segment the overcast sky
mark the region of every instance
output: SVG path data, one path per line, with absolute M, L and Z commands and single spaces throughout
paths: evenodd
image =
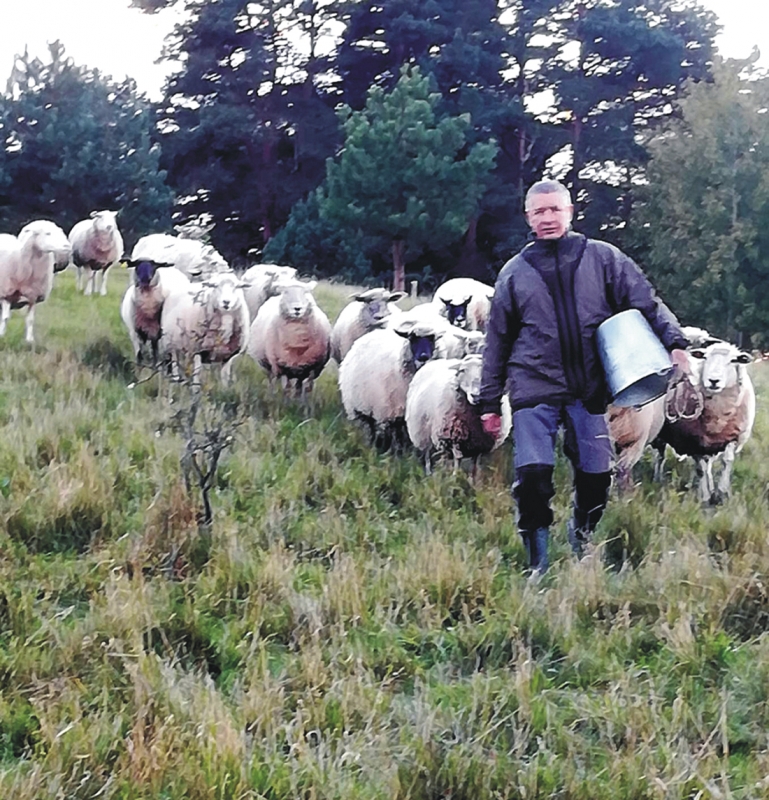
M 0 25 L 0 89 L 4 86 L 11 69 L 14 55 L 28 47 L 31 54 L 47 57 L 46 42 L 60 39 L 75 62 L 99 69 L 119 80 L 129 73 L 136 81 L 139 87 L 154 99 L 160 98 L 163 81 L 171 66 L 153 64 L 160 54 L 165 35 L 171 31 L 179 13 L 171 9 L 151 16 L 129 7 L 129 0 L 2 0 L 3 21 Z M 744 57 L 750 54 L 753 45 L 758 45 L 762 52 L 760 64 L 769 69 L 769 0 L 699 0 L 702 5 L 716 11 L 725 30 L 716 43 L 726 57 Z

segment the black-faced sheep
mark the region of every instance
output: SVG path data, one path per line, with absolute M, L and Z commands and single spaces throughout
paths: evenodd
M 408 443 L 405 421 L 406 398 L 410 382 L 418 369 L 436 356 L 436 342 L 443 334 L 425 323 L 407 325 L 394 329 L 384 329 L 371 331 L 355 341 L 340 366 L 338 379 L 343 405 L 349 419 L 360 421 L 366 425 L 372 442 L 381 450 L 402 450 Z
M 709 504 L 717 504 L 730 494 L 732 469 L 735 457 L 750 436 L 755 418 L 755 391 L 745 366 L 753 359 L 728 342 L 717 341 L 704 348 L 693 348 L 689 353 L 692 377 L 685 402 L 671 403 L 670 393 L 681 387 L 673 387 L 666 399 L 668 421 L 663 426 L 655 445 L 659 455 L 657 477 L 661 476 L 665 447 L 669 444 L 679 456 L 691 456 L 694 460 L 699 481 L 698 492 L 701 502 Z M 713 462 L 720 457 L 723 467 L 716 487 L 713 474 Z M 682 408 L 688 413 L 675 413 Z
M 69 243 L 63 231 L 51 221 L 37 220 L 23 227 L 17 237 L 9 234 L 0 234 L 0 336 L 4 335 L 11 309 L 29 306 L 25 322 L 25 337 L 27 342 L 34 343 L 34 321 L 36 305 L 48 298 L 52 289 L 56 253 L 60 254 L 69 249 Z
M 264 302 L 251 326 L 248 354 L 268 372 L 271 383 L 280 378 L 285 390 L 304 399 L 311 393 L 314 382 L 329 360 L 331 325 L 326 315 L 317 304 L 312 292 L 316 285 L 316 281 L 306 282 L 294 281 L 280 286 L 280 293 Z
M 370 331 L 380 327 L 386 318 L 400 311 L 394 304 L 405 296 L 405 292 L 395 292 L 382 288 L 374 288 L 351 295 L 352 301 L 343 308 L 333 326 L 331 337 L 331 357 L 340 363 L 356 340 Z
M 149 234 L 139 239 L 133 249 L 131 256 L 132 261 L 145 260 L 172 265 L 183 273 L 192 281 L 205 281 L 212 275 L 230 272 L 230 267 L 214 247 L 199 240 L 174 237 L 167 234 Z
M 512 419 L 509 403 L 504 397 L 502 413 L 502 428 L 499 436 L 495 439 L 484 431 L 476 404 L 481 384 L 482 360 L 481 355 L 469 355 L 462 359 L 435 360 L 428 363 L 416 373 L 408 389 L 405 412 L 405 420 L 409 437 L 417 450 L 422 454 L 427 474 L 431 473 L 434 458 L 449 457 L 453 459 L 454 469 L 458 469 L 461 458 L 472 458 L 472 476 L 475 477 L 479 457 L 500 445 L 510 433 Z
M 491 301 L 494 291 L 493 287 L 471 278 L 455 278 L 447 281 L 436 289 L 432 302 L 439 308 L 441 314 L 447 318 L 451 324 L 464 329 L 485 332 L 490 309 Z
M 192 360 L 193 370 L 193 384 L 198 385 L 201 363 L 222 363 L 221 378 L 223 383 L 229 383 L 234 358 L 245 352 L 248 344 L 249 322 L 248 311 L 240 282 L 236 275 L 230 271 L 210 275 L 203 283 L 191 283 L 190 289 L 171 293 L 164 302 L 161 317 L 161 332 L 160 347 L 161 355 L 167 355 L 171 358 L 173 373 L 179 378 L 179 366 Z
M 107 277 L 109 269 L 123 257 L 123 240 L 116 223 L 116 212 L 104 210 L 93 212 L 90 219 L 80 221 L 74 225 L 70 232 L 69 237 L 72 253 L 72 260 L 77 270 L 77 289 L 83 288 L 82 279 L 84 278 L 84 295 L 91 295 L 95 288 L 95 276 L 100 274 L 100 295 L 107 295 Z
M 126 327 L 133 347 L 135 359 L 138 365 L 143 362 L 142 346 L 149 344 L 151 351 L 151 364 L 156 365 L 158 361 L 158 351 L 161 334 L 161 317 L 164 302 L 172 293 L 189 291 L 191 287 L 190 282 L 186 276 L 174 267 L 145 260 L 126 261 L 126 266 L 134 268 L 133 282 L 125 292 L 121 305 L 121 317 Z

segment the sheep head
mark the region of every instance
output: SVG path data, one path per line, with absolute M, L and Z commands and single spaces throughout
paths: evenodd
M 293 321 L 304 319 L 311 316 L 316 305 L 315 299 L 312 292 L 317 284 L 316 280 L 304 283 L 300 282 L 287 283 L 280 286 L 279 305 L 281 316 L 285 319 Z
M 468 305 L 473 296 L 468 296 L 462 300 L 452 300 L 440 298 L 444 305 L 444 309 L 445 315 L 450 323 L 455 326 L 463 329 L 467 327 L 468 323 Z
M 411 359 L 417 370 L 434 357 L 436 342 L 443 334 L 426 325 L 407 322 L 393 330 L 396 334 L 408 340 L 411 355 Z
M 704 348 L 695 348 L 689 351 L 692 358 L 700 362 L 698 371 L 700 384 L 705 393 L 709 395 L 716 394 L 741 383 L 744 366 L 752 361 L 751 355 L 741 351 L 735 346 L 727 342 L 718 341 Z
M 482 368 L 482 356 L 475 354 L 466 356 L 460 361 L 451 365 L 450 369 L 456 372 L 457 391 L 464 395 L 470 405 L 475 405 L 480 395 Z

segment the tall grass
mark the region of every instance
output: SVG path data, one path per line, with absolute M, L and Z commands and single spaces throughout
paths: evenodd
M 554 566 L 540 584 L 527 583 L 510 503 L 510 449 L 495 452 L 474 487 L 465 472 L 425 475 L 416 458 L 378 455 L 343 414 L 332 364 L 319 379 L 313 412 L 271 395 L 261 370 L 245 361 L 237 365 L 235 386 L 225 391 L 207 378 L 206 403 L 238 408 L 239 421 L 211 492 L 215 519 L 207 539 L 199 527 L 200 498 L 186 488 L 181 462 L 184 443 L 170 423 L 184 397 L 170 404 L 154 380 L 134 384 L 128 340 L 119 320 L 119 276 L 106 298 L 78 296 L 72 276 L 64 273 L 38 315 L 36 349 L 24 345 L 22 319 L 12 318 L 0 355 L 0 797 L 21 800 L 44 798 L 395 798 L 473 800 L 500 798 L 753 798 L 769 796 L 769 465 L 768 369 L 752 367 L 760 403 L 754 436 L 736 462 L 733 497 L 714 511 L 697 505 L 689 464 L 668 461 L 665 485 L 652 484 L 650 460 L 638 465 L 639 484 L 631 495 L 613 499 L 599 530 L 597 554 L 575 564 L 565 543 L 569 478 L 567 464 L 558 462 Z M 323 284 L 318 297 L 333 320 L 350 288 Z

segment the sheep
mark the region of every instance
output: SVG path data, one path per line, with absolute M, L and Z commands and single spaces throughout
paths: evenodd
M 490 309 L 491 301 L 494 291 L 493 287 L 471 278 L 456 278 L 448 281 L 438 287 L 433 297 L 433 303 L 440 309 L 440 313 L 448 319 L 451 324 L 464 329 L 485 331 Z
M 365 334 L 354 343 L 340 365 L 338 379 L 343 405 L 348 418 L 362 422 L 367 427 L 371 442 L 381 450 L 403 450 L 408 442 L 405 421 L 406 399 L 409 385 L 417 370 L 436 356 L 436 342 L 444 334 L 427 323 L 409 324 L 393 329 L 378 329 Z
M 751 357 L 728 342 L 717 341 L 704 348 L 697 348 L 687 351 L 692 368 L 692 384 L 689 390 L 690 397 L 683 403 L 670 404 L 671 389 L 666 398 L 666 420 L 654 446 L 658 453 L 656 477 L 661 477 L 666 445 L 670 445 L 679 456 L 691 456 L 694 460 L 699 481 L 698 492 L 701 503 L 716 505 L 729 496 L 731 489 L 731 476 L 734 460 L 750 436 L 755 416 L 755 392 L 745 365 L 752 361 Z M 713 463 L 717 457 L 722 461 L 722 470 L 716 487 L 713 475 Z
M 158 363 L 158 348 L 161 335 L 161 318 L 164 302 L 174 292 L 190 291 L 191 285 L 187 277 L 175 267 L 146 260 L 126 260 L 126 266 L 134 268 L 134 280 L 125 292 L 121 305 L 121 317 L 127 329 L 133 348 L 137 365 L 143 362 L 142 345 L 150 343 L 153 366 Z
M 659 434 L 665 420 L 665 397 L 662 396 L 640 407 L 627 407 L 609 406 L 607 413 L 608 428 L 616 455 L 614 468 L 618 490 L 621 492 L 629 490 L 632 486 L 632 469 L 641 458 L 645 448 L 653 442 Z
M 433 457 L 452 456 L 455 472 L 464 456 L 472 459 L 472 479 L 476 477 L 478 458 L 498 447 L 508 436 L 512 423 L 511 409 L 506 397 L 502 401 L 502 429 L 498 438 L 494 439 L 484 431 L 476 404 L 481 382 L 482 360 L 481 355 L 469 355 L 460 360 L 456 359 L 431 361 L 416 373 L 408 389 L 405 410 L 405 420 L 408 434 L 414 446 L 422 455 L 427 475 L 432 473 Z
M 223 272 L 211 275 L 201 283 L 191 283 L 189 289 L 172 292 L 165 300 L 161 314 L 160 353 L 170 357 L 174 376 L 179 380 L 179 365 L 192 357 L 193 369 L 193 385 L 198 386 L 201 363 L 222 363 L 221 377 L 223 385 L 229 384 L 234 359 L 247 350 L 250 321 L 241 283 L 233 272 Z
M 4 335 L 11 309 L 29 305 L 25 323 L 25 338 L 28 343 L 34 344 L 34 321 L 36 305 L 49 297 L 53 285 L 54 265 L 57 253 L 62 254 L 70 248 L 69 242 L 63 231 L 51 221 L 39 220 L 25 225 L 16 237 L 9 234 L 0 234 L 0 336 Z
M 251 326 L 248 354 L 268 372 L 271 384 L 279 378 L 284 388 L 303 400 L 312 392 L 314 382 L 330 358 L 330 345 L 331 323 L 326 315 L 317 304 L 312 292 L 316 285 L 316 281 L 304 282 L 294 281 L 281 285 L 279 295 L 265 300 Z
M 462 358 L 466 355 L 482 352 L 485 341 L 485 334 L 479 331 L 468 331 L 451 324 L 446 317 L 441 314 L 438 306 L 432 303 L 421 303 L 404 312 L 398 309 L 384 319 L 383 326 L 391 329 L 404 328 L 408 325 L 426 324 L 436 331 L 440 331 L 442 335 L 436 346 L 436 357 L 445 359 Z
M 230 267 L 223 257 L 212 246 L 198 240 L 175 237 L 167 234 L 148 234 L 139 239 L 133 249 L 131 257 L 133 261 L 146 260 L 173 265 L 192 281 L 206 281 L 211 275 L 230 272 Z
M 267 299 L 279 294 L 279 284 L 290 282 L 296 279 L 297 270 L 292 267 L 269 264 L 259 264 L 251 267 L 242 274 L 241 278 L 242 282 L 247 285 L 244 291 L 251 320 L 255 319 L 260 308 Z
M 331 357 L 340 364 L 355 340 L 364 334 L 379 327 L 388 316 L 401 310 L 393 304 L 406 296 L 404 292 L 395 292 L 382 288 L 375 288 L 365 291 L 351 294 L 352 301 L 342 309 L 332 328 L 331 341 Z
M 95 275 L 100 274 L 100 295 L 107 295 L 107 278 L 109 269 L 123 256 L 123 240 L 117 226 L 116 212 L 104 210 L 92 212 L 89 219 L 77 222 L 72 228 L 69 234 L 73 262 L 77 270 L 76 287 L 82 289 L 81 277 L 85 279 L 84 295 L 91 295 L 95 287 Z

